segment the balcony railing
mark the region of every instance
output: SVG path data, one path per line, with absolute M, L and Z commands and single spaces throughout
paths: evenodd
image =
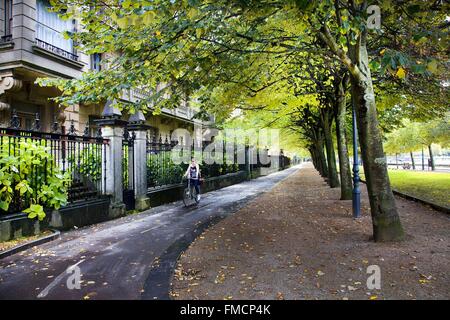
M 73 61 L 78 61 L 79 57 L 75 54 L 62 49 L 55 46 L 42 40 L 38 39 L 36 39 L 36 46 L 45 50 L 53 53 L 57 55 Z
M 179 106 L 181 107 L 173 108 L 174 109 L 163 108 L 162 111 L 163 113 L 173 115 L 183 119 L 192 120 L 195 114 L 195 110 L 191 108 L 187 107 Z M 148 98 L 150 94 L 148 91 L 141 89 L 133 89 L 128 92 L 123 93 L 123 99 L 133 102 Z

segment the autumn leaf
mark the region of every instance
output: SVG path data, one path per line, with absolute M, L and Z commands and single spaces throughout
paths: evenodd
M 427 65 L 427 70 L 432 73 L 435 74 L 437 72 L 438 64 L 436 60 L 434 60 L 430 61 Z
M 396 76 L 401 79 L 404 79 L 406 75 L 406 73 L 405 68 L 404 70 L 401 66 L 400 69 L 399 67 L 396 73 Z
M 216 284 L 220 284 L 224 282 L 225 278 L 225 273 L 221 270 L 220 270 L 216 277 L 215 282 Z

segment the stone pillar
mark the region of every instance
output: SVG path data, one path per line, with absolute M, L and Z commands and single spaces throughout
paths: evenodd
M 134 166 L 134 180 L 135 200 L 136 198 L 135 206 L 137 210 L 145 210 L 150 208 L 150 200 L 147 196 L 147 166 L 146 162 L 147 156 L 147 130 L 151 127 L 145 124 L 145 118 L 142 112 L 138 110 L 138 112 L 130 116 L 129 121 L 128 130 L 135 133 L 134 152 L 132 165 Z
M 112 107 L 112 102 L 108 101 L 105 106 L 104 110 L 102 114 L 102 119 L 96 120 L 96 122 L 101 128 L 103 138 L 109 140 L 109 142 L 106 146 L 106 160 L 103 165 L 102 172 L 102 178 L 105 183 L 105 193 L 110 195 L 111 197 L 110 217 L 113 218 L 117 217 L 125 213 L 125 205 L 123 201 L 122 161 L 122 143 L 124 128 L 128 122 L 120 119 L 121 115 L 120 111 L 117 109 Z

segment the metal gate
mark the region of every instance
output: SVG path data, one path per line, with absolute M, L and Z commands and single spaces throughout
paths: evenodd
M 134 185 L 135 177 L 134 145 L 136 134 L 135 136 L 135 132 L 130 133 L 125 127 L 122 143 L 122 168 L 123 190 L 123 201 L 126 207 L 126 210 L 135 210 L 135 189 Z

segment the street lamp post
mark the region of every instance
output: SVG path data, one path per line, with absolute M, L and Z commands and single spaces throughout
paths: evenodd
M 358 136 L 356 120 L 356 114 L 355 107 L 353 104 L 353 111 L 352 109 L 353 117 L 352 129 L 353 137 L 353 183 L 352 200 L 353 218 L 360 218 L 361 214 L 360 209 L 361 208 L 360 201 L 360 189 L 359 185 L 360 181 L 359 170 L 358 147 Z
M 422 145 L 422 171 L 424 171 L 424 149 Z

